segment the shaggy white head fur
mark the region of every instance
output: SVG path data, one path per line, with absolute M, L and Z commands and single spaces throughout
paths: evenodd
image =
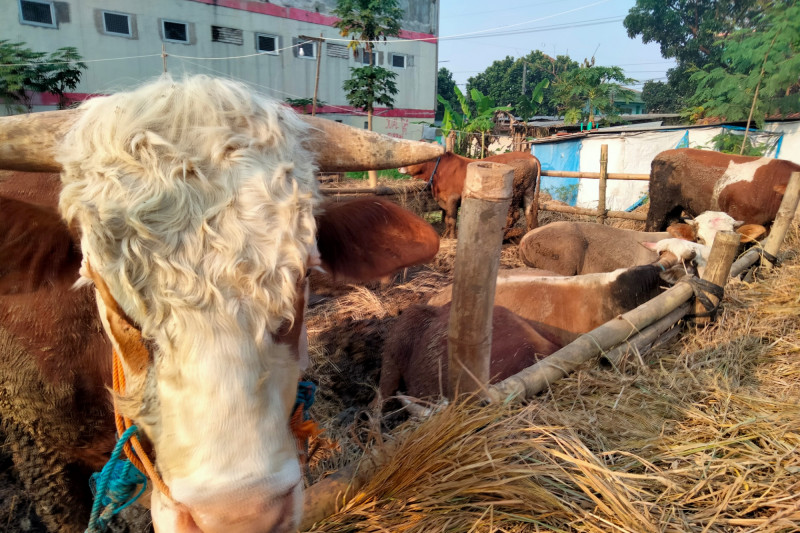
M 155 346 L 151 351 L 154 362 L 144 383 L 129 385 L 129 398 L 120 405 L 142 426 L 156 447 L 157 465 L 176 502 L 189 507 L 196 518 L 209 503 L 267 500 L 294 491 L 301 479 L 287 422 L 300 372 L 286 345 L 277 345 L 272 337 L 294 314 L 297 281 L 316 254 L 314 209 L 318 200 L 313 157 L 302 145 L 307 127 L 289 109 L 252 92 L 242 84 L 199 76 L 177 82 L 164 78 L 132 91 L 90 100 L 83 104 L 80 118 L 66 138 L 59 159 L 64 167 L 60 208 L 65 219 L 80 226 L 82 251 L 121 307 Z

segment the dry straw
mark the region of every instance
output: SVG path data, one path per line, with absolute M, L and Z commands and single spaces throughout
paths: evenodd
M 384 438 L 400 443 L 388 464 L 339 512 L 311 529 L 318 532 L 382 531 L 403 532 L 517 532 L 526 531 L 637 532 L 755 532 L 800 531 L 800 261 L 795 255 L 800 243 L 795 229 L 789 238 L 786 264 L 759 282 L 729 284 L 722 314 L 714 325 L 696 333 L 689 329 L 679 340 L 643 357 L 644 365 L 628 366 L 625 373 L 592 364 L 554 385 L 548 393 L 523 406 L 496 405 L 484 408 L 461 404 L 448 406 L 425 422 L 408 422 L 389 435 L 380 435 L 376 425 L 363 424 L 355 440 L 342 446 L 360 450 L 362 442 L 371 438 L 377 448 Z

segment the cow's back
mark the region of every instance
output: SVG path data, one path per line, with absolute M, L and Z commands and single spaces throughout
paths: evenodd
M 526 265 L 535 268 L 549 270 L 565 276 L 584 274 L 610 272 L 616 269 L 648 264 L 657 260 L 657 255 L 639 244 L 643 242 L 656 242 L 662 239 L 669 238 L 670 234 L 663 232 L 643 232 L 587 222 L 556 221 L 531 231 L 525 235 L 519 246 L 519 256 Z

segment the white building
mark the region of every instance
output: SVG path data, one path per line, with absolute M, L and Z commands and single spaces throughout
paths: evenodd
M 367 116 L 349 105 L 341 84 L 350 77 L 350 69 L 369 62 L 362 49 L 355 53 L 347 47 L 348 42 L 333 25 L 336 0 L 10 0 L 1 0 L 0 5 L 0 39 L 21 43 L 35 51 L 50 52 L 65 46 L 76 47 L 88 66 L 72 99 L 81 100 L 93 94 L 108 94 L 162 74 L 164 65 L 173 76 L 200 73 L 231 78 L 251 84 L 255 89 L 279 100 L 313 97 L 318 55 L 320 64 L 318 99 L 326 103 L 317 114 L 363 128 Z M 375 63 L 397 73 L 394 109 L 376 109 L 374 130 L 405 138 L 420 138 L 422 126 L 414 123 L 435 117 L 439 8 L 437 0 L 399 0 L 405 15 L 400 36 L 375 46 Z M 38 95 L 35 110 L 54 108 L 58 100 L 52 95 Z M 308 41 L 304 37 L 324 38 L 324 42 Z

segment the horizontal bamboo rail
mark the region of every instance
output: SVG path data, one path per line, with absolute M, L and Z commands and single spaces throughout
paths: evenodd
M 591 216 L 600 216 L 600 212 L 598 209 L 584 208 L 566 205 L 553 201 L 540 202 L 540 209 L 553 212 Z M 607 211 L 606 215 L 611 218 L 617 218 L 644 221 L 647 215 L 644 213 L 637 213 L 622 211 Z
M 601 172 L 595 172 L 561 171 L 547 170 L 542 170 L 542 176 L 554 177 L 571 178 L 597 179 L 601 179 Z M 606 177 L 608 179 L 638 181 L 649 181 L 651 175 L 647 174 L 623 173 L 608 173 Z

